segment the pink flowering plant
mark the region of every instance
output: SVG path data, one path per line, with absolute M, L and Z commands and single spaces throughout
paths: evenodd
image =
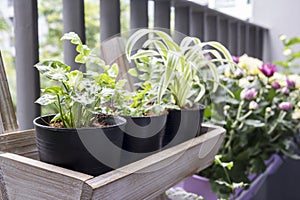
M 209 106 L 209 110 L 206 114 L 214 123 L 224 126 L 227 132 L 224 144 L 220 152 L 223 162 L 233 162 L 233 167 L 225 174 L 223 169 L 218 165 L 214 165 L 200 173 L 211 180 L 213 190 L 224 198 L 235 191 L 225 186 L 227 185 L 222 182 L 237 183 L 250 183 L 248 178 L 250 174 L 261 173 L 266 169 L 265 161 L 272 155 L 276 153 L 298 159 L 299 157 L 294 154 L 294 149 L 298 148 L 297 137 L 299 133 L 299 102 L 300 91 L 297 82 L 299 76 L 289 75 L 283 74 L 276 71 L 276 66 L 269 63 L 263 63 L 259 60 L 246 55 L 233 59 L 237 64 L 239 68 L 234 70 L 225 66 L 221 73 L 221 83 L 227 86 L 233 94 L 233 96 L 227 95 L 221 90 L 217 96 L 215 101 Z

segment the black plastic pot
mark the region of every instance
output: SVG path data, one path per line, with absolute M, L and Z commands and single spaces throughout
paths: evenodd
M 47 125 L 47 122 L 50 122 L 54 115 L 47 116 L 39 117 L 34 120 L 34 124 L 36 132 L 37 148 L 38 146 L 39 156 L 41 161 L 56 165 L 95 176 L 105 173 L 113 169 L 120 167 L 120 159 L 123 141 L 123 130 L 126 123 L 125 118 L 112 116 L 108 120 L 112 122 L 114 125 L 101 128 L 73 128 L 69 129 L 65 128 L 54 128 Z
M 128 116 L 124 116 L 127 122 L 125 126 L 124 132 L 123 149 L 124 151 L 122 156 L 124 165 L 135 161 L 141 159 L 158 151 L 162 149 L 162 142 L 165 131 L 167 118 L 167 114 L 163 114 L 165 115 L 155 116 L 134 117 Z
M 179 144 L 195 137 L 201 135 L 201 125 L 203 121 L 203 118 L 205 107 L 204 105 L 195 105 L 193 108 L 189 109 L 174 110 L 170 110 L 168 115 L 166 127 L 166 132 L 163 139 L 163 147 L 167 148 Z

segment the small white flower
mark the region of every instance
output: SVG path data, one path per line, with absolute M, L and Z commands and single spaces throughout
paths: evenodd
M 297 105 L 300 109 L 300 100 L 297 104 Z
M 259 106 L 257 102 L 253 101 L 252 100 L 249 104 L 249 109 L 251 110 L 255 110 L 259 108 Z
M 272 113 L 272 109 L 269 107 L 267 107 L 266 110 L 266 112 L 270 113 L 271 111 Z
M 224 107 L 224 111 L 225 109 L 226 111 L 230 109 L 230 106 L 229 105 L 225 105 Z
M 292 50 L 290 49 L 286 49 L 283 51 L 283 55 L 288 56 L 292 54 Z
M 283 34 L 282 35 L 281 34 L 279 38 L 282 42 L 283 41 L 287 39 L 287 36 Z

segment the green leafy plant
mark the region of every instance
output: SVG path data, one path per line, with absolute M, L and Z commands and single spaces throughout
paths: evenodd
M 217 42 L 202 42 L 198 39 L 193 37 L 185 37 L 179 45 L 167 34 L 163 31 L 146 29 L 142 29 L 135 32 L 129 39 L 126 45 L 126 55 L 129 61 L 134 61 L 136 68 L 129 69 L 130 74 L 137 77 L 141 80 L 146 81 L 144 80 L 150 81 L 157 92 L 157 100 L 159 105 L 163 104 L 163 97 L 166 95 L 170 95 L 173 103 L 178 108 L 183 108 L 188 105 L 192 105 L 197 102 L 199 102 L 205 93 L 205 86 L 204 82 L 209 81 L 214 85 L 212 91 L 216 91 L 219 84 L 219 77 L 217 71 L 217 64 L 227 62 L 232 64 L 232 59 L 230 54 L 226 48 L 221 44 Z M 143 43 L 142 48 L 135 53 L 133 53 L 136 44 L 143 40 L 146 35 L 150 37 Z M 207 56 L 212 56 L 212 59 L 208 59 Z
M 252 174 L 258 174 L 264 172 L 266 167 L 265 161 L 269 159 L 271 155 L 276 153 L 298 159 L 300 157 L 293 152 L 299 147 L 297 140 L 299 132 L 299 99 L 300 91 L 297 81 L 300 77 L 296 75 L 288 75 L 277 72 L 275 66 L 244 55 L 239 58 L 239 73 L 231 72 L 226 66 L 221 74 L 221 82 L 234 93 L 234 97 L 227 96 L 222 92 L 218 94 L 216 100 L 206 107 L 211 111 L 210 116 L 213 122 L 226 128 L 227 133 L 222 147 L 219 152 L 222 156 L 223 162 L 234 162 L 234 167 L 226 174 L 218 167 L 217 163 L 202 172 L 201 175 L 207 177 L 213 181 L 221 179 L 226 180 L 228 176 L 234 182 L 240 182 L 249 183 L 248 177 Z M 214 191 L 224 196 L 231 194 L 233 190 L 225 190 L 218 184 L 214 184 Z M 220 110 L 216 109 L 219 104 L 224 108 Z
M 103 69 L 103 73 L 93 72 L 88 72 L 84 73 L 77 70 L 71 71 L 69 66 L 61 62 L 49 60 L 43 61 L 34 66 L 41 72 L 39 73 L 57 84 L 42 89 L 43 95 L 35 102 L 44 106 L 54 104 L 58 111 L 58 113 L 52 120 L 52 122 L 61 122 L 64 128 L 74 128 L 91 126 L 95 112 L 108 113 L 112 110 L 108 106 L 115 94 L 116 89 L 122 88 L 124 84 L 124 80 L 116 81 L 118 74 L 118 66 L 115 64 L 111 66 L 106 65 L 101 59 L 96 56 L 92 55 L 90 49 L 85 45 L 81 41 L 77 34 L 72 32 L 65 34 L 62 38 L 62 40 L 69 40 L 71 43 L 76 45 L 76 50 L 78 54 L 75 59 L 76 62 L 84 64 L 88 62 L 92 62 Z

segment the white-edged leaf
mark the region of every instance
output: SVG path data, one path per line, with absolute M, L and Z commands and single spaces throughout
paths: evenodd
M 54 103 L 56 100 L 57 102 L 57 96 L 55 95 L 49 94 L 45 94 L 43 95 L 36 100 L 35 103 L 37 103 L 43 106 L 46 105 L 48 105 Z

